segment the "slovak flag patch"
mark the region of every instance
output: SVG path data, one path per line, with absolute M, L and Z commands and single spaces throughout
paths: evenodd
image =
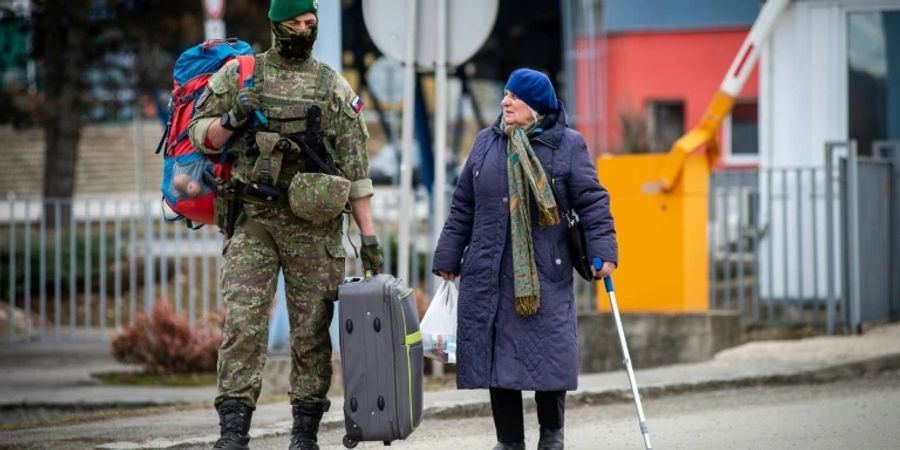
M 350 104 L 351 107 L 355 113 L 359 113 L 360 112 L 364 105 L 364 101 L 359 96 L 355 96 L 355 97 Z

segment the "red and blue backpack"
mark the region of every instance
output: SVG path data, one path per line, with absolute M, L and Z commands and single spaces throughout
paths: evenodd
M 204 172 L 228 182 L 233 163 L 226 150 L 218 155 L 205 155 L 195 148 L 188 137 L 188 127 L 196 109 L 195 104 L 205 90 L 211 76 L 230 60 L 238 59 L 239 87 L 252 87 L 255 64 L 255 52 L 248 43 L 235 39 L 205 41 L 183 52 L 176 61 L 174 72 L 174 85 L 168 109 L 169 117 L 166 130 L 155 153 L 164 149 L 163 176 L 161 186 L 164 215 L 168 221 L 185 219 L 189 227 L 193 228 L 197 225 L 214 223 L 214 202 L 216 190 L 205 181 Z

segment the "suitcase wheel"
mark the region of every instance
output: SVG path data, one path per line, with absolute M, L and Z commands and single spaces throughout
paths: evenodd
M 344 435 L 344 436 L 342 441 L 344 446 L 349 449 L 355 448 L 358 444 L 358 441 L 354 440 L 349 437 L 349 435 Z
M 384 441 L 383 442 L 384 446 L 389 446 L 391 445 L 391 441 L 386 440 Z

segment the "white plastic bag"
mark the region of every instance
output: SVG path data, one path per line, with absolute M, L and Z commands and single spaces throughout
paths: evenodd
M 420 325 L 423 341 L 423 349 L 426 356 L 444 363 L 456 364 L 457 308 L 458 292 L 455 283 L 444 280 L 439 287 L 427 310 L 424 315 Z

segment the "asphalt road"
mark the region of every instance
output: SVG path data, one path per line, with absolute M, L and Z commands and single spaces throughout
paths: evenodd
M 696 393 L 645 400 L 644 404 L 654 449 L 900 449 L 900 372 L 894 371 L 860 379 L 817 385 L 749 388 Z M 566 449 L 641 449 L 642 445 L 633 403 L 574 407 L 567 412 Z M 492 421 L 488 416 L 458 420 L 433 420 L 425 422 L 408 440 L 395 442 L 390 448 L 431 450 L 490 449 L 495 443 Z M 250 443 L 253 449 L 286 449 L 289 437 L 282 436 L 255 440 Z M 341 449 L 342 429 L 322 433 L 320 440 L 323 449 Z M 533 414 L 526 416 L 527 448 L 535 449 L 537 441 L 537 424 Z M 357 448 L 384 448 L 381 443 L 362 443 Z
M 644 404 L 655 449 L 899 449 L 900 442 L 900 371 L 892 371 L 857 379 L 816 385 L 764 387 L 712 391 L 645 399 Z M 146 442 L 154 437 L 184 438 L 208 436 L 216 431 L 216 416 L 210 407 L 202 410 L 122 418 L 57 427 L 0 432 L 0 449 L 31 449 L 64 448 L 73 450 L 92 449 L 101 444 L 119 441 Z M 568 449 L 641 449 L 642 443 L 632 402 L 597 406 L 571 405 L 567 413 L 566 444 Z M 495 443 L 491 417 L 477 417 L 468 419 L 444 420 L 428 420 L 406 441 L 397 441 L 389 448 L 430 450 L 491 449 Z M 287 448 L 289 436 L 278 436 L 251 440 L 251 448 L 260 450 Z M 342 427 L 333 428 L 320 433 L 322 449 L 341 450 Z M 537 424 L 532 412 L 526 418 L 528 449 L 535 449 L 537 440 Z M 360 443 L 359 449 L 385 448 L 379 443 Z M 257 425 L 271 423 L 274 418 L 259 414 Z M 207 449 L 207 445 L 180 448 Z

